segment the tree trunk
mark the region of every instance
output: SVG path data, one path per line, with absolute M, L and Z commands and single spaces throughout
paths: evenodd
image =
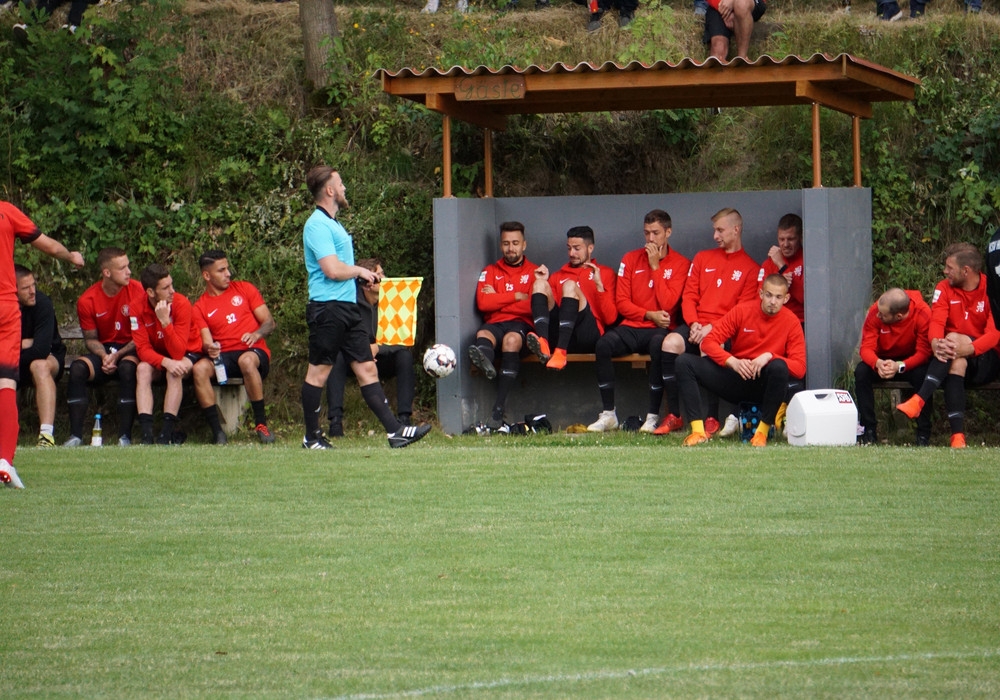
M 333 0 L 299 0 L 300 18 L 304 46 L 305 76 L 308 89 L 321 89 L 329 85 L 335 72 L 340 67 L 339 62 L 331 51 L 340 38 Z

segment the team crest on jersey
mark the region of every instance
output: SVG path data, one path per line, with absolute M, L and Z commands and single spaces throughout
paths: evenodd
M 231 300 L 231 304 L 235 307 L 238 307 L 242 305 L 244 300 L 242 296 L 238 295 L 234 295 Z
M 803 269 L 802 265 L 799 265 L 795 267 L 793 274 L 797 277 L 802 277 L 803 273 Z
M 732 276 L 732 281 L 739 282 L 742 276 L 742 271 L 740 270 L 734 270 Z
M 121 315 L 125 316 L 129 316 L 129 306 L 128 304 L 124 304 L 121 308 Z
M 667 268 L 664 274 L 664 279 L 669 280 L 673 277 L 672 276 L 673 271 L 671 268 Z
M 522 274 L 520 278 L 520 284 L 524 285 L 528 283 L 529 279 L 529 275 L 527 274 Z
M 983 301 L 979 301 L 976 305 L 976 313 L 983 313 L 985 310 L 985 302 Z

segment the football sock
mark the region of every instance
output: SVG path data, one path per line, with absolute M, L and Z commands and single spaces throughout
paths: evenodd
M 300 393 L 304 416 L 306 435 L 312 437 L 319 429 L 319 418 L 323 391 L 322 387 L 317 387 L 303 381 Z
M 70 422 L 70 432 L 73 437 L 82 438 L 84 417 L 88 406 L 87 388 L 86 383 L 90 373 L 88 365 L 83 360 L 76 360 L 70 365 L 69 382 L 67 393 L 67 399 Z
M 136 412 L 136 377 L 137 365 L 133 362 L 123 361 L 118 364 L 119 388 L 119 396 L 118 407 L 120 424 L 119 429 L 120 436 L 130 438 Z
M 255 401 L 251 401 L 251 406 L 254 417 L 254 421 L 256 425 L 266 425 L 266 414 L 265 403 L 263 399 Z
M 506 402 L 506 398 L 516 381 L 519 372 L 520 364 L 520 359 L 518 353 L 514 352 L 507 352 L 502 354 L 500 367 L 496 401 L 494 405 L 494 413 L 498 408 L 502 415 Z
M 542 293 L 533 293 L 531 296 L 531 310 L 535 334 L 547 339 L 549 336 L 550 312 L 548 308 L 548 297 Z
M 50 424 L 41 424 L 39 432 L 45 435 L 52 436 L 54 433 L 54 425 Z
M 213 405 L 202 408 L 202 412 L 211 429 L 214 436 L 223 431 L 222 430 L 217 407 L 214 403 Z
M 613 411 L 615 407 L 615 382 L 614 369 L 612 361 L 612 346 L 599 341 L 595 349 L 596 357 L 596 372 L 603 411 Z
M 560 305 L 559 318 L 559 329 L 557 347 L 565 350 L 569 346 L 576 323 L 579 312 L 579 300 L 571 297 L 564 297 Z
M 663 352 L 661 360 L 661 374 L 663 382 L 663 388 L 666 395 L 667 404 L 666 409 L 666 414 L 673 413 L 679 415 L 679 390 L 676 378 L 676 362 L 678 355 L 677 353 Z
M 706 434 L 705 426 L 703 420 L 695 420 L 690 422 L 690 429 L 692 434 Z
M 175 414 L 168 413 L 164 413 L 163 419 L 163 423 L 161 431 L 161 437 L 168 439 L 172 439 L 176 427 L 177 417 Z
M 153 414 L 141 413 L 138 416 L 138 421 L 141 435 L 144 440 L 152 441 L 153 435 Z
M 395 352 L 396 360 L 395 366 L 396 372 L 397 410 L 400 415 L 412 413 L 412 407 L 415 399 L 416 383 L 415 365 L 412 354 L 407 350 Z
M 401 426 L 399 421 L 389 408 L 383 389 L 380 383 L 377 381 L 361 387 L 361 392 L 362 396 L 369 408 L 384 427 L 387 433 L 395 433 Z
M 965 401 L 964 376 L 949 374 L 943 382 L 944 394 L 947 416 L 952 433 L 964 433 L 964 417 Z
M 19 433 L 19 422 L 18 417 L 17 394 L 16 390 L 12 388 L 2 388 L 0 392 L 0 412 L 5 418 L 0 424 L 0 459 L 6 460 L 8 464 L 13 464 Z

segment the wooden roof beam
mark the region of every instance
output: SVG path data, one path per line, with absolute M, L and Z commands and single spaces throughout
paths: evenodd
M 844 113 L 850 116 L 859 116 L 863 118 L 872 118 L 872 107 L 870 103 L 828 89 L 807 81 L 798 81 L 796 85 L 796 96 L 805 101 L 818 103 L 824 106 Z

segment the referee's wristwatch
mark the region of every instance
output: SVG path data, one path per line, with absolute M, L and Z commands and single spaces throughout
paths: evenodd
M 900 361 L 899 363 L 898 361 L 898 369 L 897 373 L 899 374 L 903 374 L 906 370 L 906 366 L 905 362 Z

